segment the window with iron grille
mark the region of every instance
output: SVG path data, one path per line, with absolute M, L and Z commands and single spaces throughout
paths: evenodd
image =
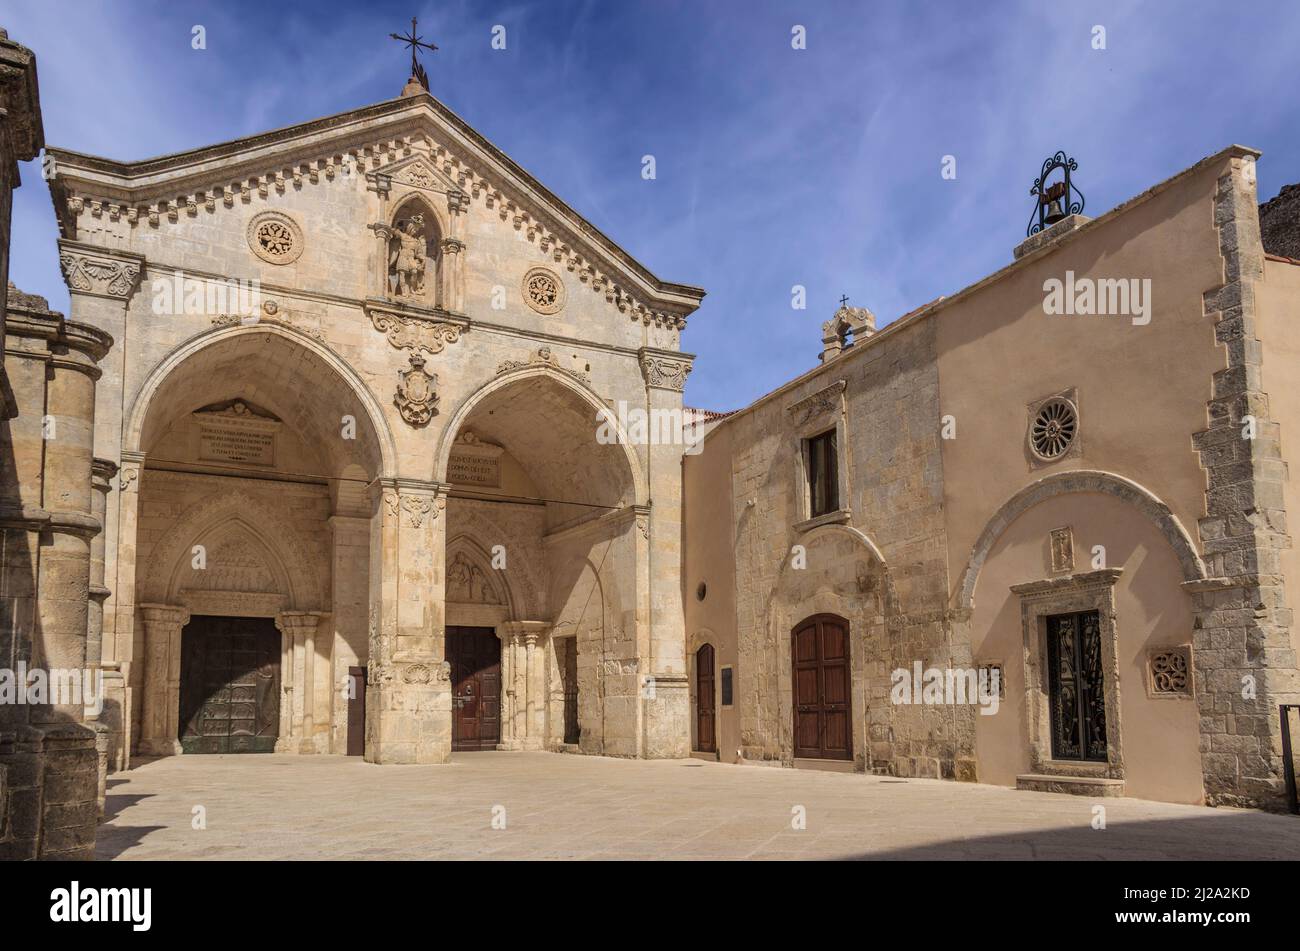
M 808 469 L 810 514 L 813 518 L 839 510 L 838 465 L 836 431 L 831 430 L 806 440 Z

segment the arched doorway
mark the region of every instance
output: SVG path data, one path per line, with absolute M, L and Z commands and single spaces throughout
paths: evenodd
M 704 644 L 697 650 L 695 659 L 696 677 L 696 747 L 697 752 L 717 753 L 716 726 L 715 654 L 712 644 Z
M 819 614 L 805 619 L 793 629 L 791 637 L 794 725 L 794 756 L 798 758 L 840 760 L 853 760 L 849 624 L 846 620 L 835 615 Z

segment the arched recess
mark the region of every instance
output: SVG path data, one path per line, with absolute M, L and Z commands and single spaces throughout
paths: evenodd
M 745 747 L 745 757 L 792 760 L 794 745 L 794 723 L 791 640 L 795 627 L 805 619 L 821 615 L 834 615 L 848 621 L 853 718 L 852 725 L 855 762 L 864 766 L 869 748 L 868 731 L 873 722 L 888 727 L 889 710 L 868 705 L 868 666 L 874 661 L 888 658 L 887 620 L 898 614 L 897 599 L 887 564 L 876 543 L 862 531 L 844 524 L 819 526 L 796 537 L 794 544 L 803 547 L 803 552 L 788 552 L 783 558 L 767 602 L 766 646 L 771 682 L 759 685 L 760 694 L 778 697 L 775 722 L 762 723 L 763 749 Z M 742 683 L 757 675 L 754 664 L 741 664 Z
M 454 603 L 487 605 L 498 608 L 505 613 L 503 620 L 523 620 L 506 570 L 493 568 L 491 554 L 479 540 L 462 532 L 446 543 L 446 597 L 449 607 L 449 623 L 454 623 L 450 605 Z M 466 578 L 467 570 L 474 573 Z M 485 588 L 488 596 L 482 596 Z
M 320 560 L 311 558 L 297 531 L 274 509 L 248 493 L 236 490 L 213 496 L 183 512 L 153 550 L 140 576 L 141 602 L 182 603 L 190 574 L 195 545 L 205 545 L 205 558 L 216 554 L 207 543 L 212 540 L 220 542 L 240 533 L 252 540 L 269 556 L 268 569 L 282 580 L 286 590 L 278 592 L 287 599 L 282 609 L 304 611 L 321 610 L 324 583 L 319 571 L 311 566 Z
M 441 434 L 435 456 L 432 479 L 445 483 L 453 445 L 463 426 L 473 417 L 475 432 L 506 444 L 527 469 L 529 453 L 519 445 L 530 442 L 535 433 L 520 429 L 503 438 L 481 423 L 484 408 L 507 397 L 509 391 L 535 381 L 560 394 L 571 412 L 547 423 L 569 427 L 575 440 L 585 437 L 595 456 L 613 480 L 602 504 L 621 505 L 647 505 L 649 494 L 641 464 L 624 430 L 614 420 L 610 420 L 610 429 L 617 437 L 616 444 L 602 445 L 595 440 L 601 420 L 608 417 L 608 407 L 593 390 L 572 376 L 544 365 L 529 365 L 503 373 L 466 397 L 453 413 Z M 535 414 L 517 414 L 537 431 Z M 562 465 L 572 464 L 574 459 L 549 460 Z M 534 478 L 543 489 L 548 480 Z
M 344 360 L 320 342 L 286 325 L 260 322 L 252 325 L 213 329 L 197 335 L 172 350 L 151 371 L 132 404 L 123 436 L 123 452 L 141 452 L 181 413 L 234 395 L 231 371 L 259 358 L 290 372 L 304 392 L 309 387 L 316 405 L 340 407 L 339 417 L 350 412 L 358 421 L 356 439 L 337 439 L 343 420 L 331 417 L 328 434 L 308 416 L 284 410 L 287 419 L 310 432 L 314 428 L 337 473 L 350 465 L 359 465 L 374 477 L 393 477 L 396 473 L 396 447 L 382 408 L 362 379 Z M 281 410 L 265 394 L 276 379 L 265 373 L 259 383 L 259 400 Z
M 1070 493 L 1098 493 L 1112 496 L 1128 503 L 1158 528 L 1178 559 L 1185 581 L 1204 579 L 1207 575 L 1205 566 L 1189 534 L 1169 507 L 1148 489 L 1120 475 L 1098 470 L 1076 470 L 1049 475 L 1026 486 L 1009 498 L 988 521 L 975 542 L 954 598 L 954 608 L 965 613 L 973 607 L 975 590 L 981 570 L 990 552 L 1005 530 L 1025 511 L 1051 498 Z

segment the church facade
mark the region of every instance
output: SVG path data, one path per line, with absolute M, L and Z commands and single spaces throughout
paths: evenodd
M 129 755 L 254 749 L 326 754 L 359 747 L 376 763 L 444 763 L 454 748 L 574 749 L 610 755 L 660 757 L 685 754 L 687 697 L 680 590 L 680 446 L 636 446 L 622 432 L 598 444 L 593 437 L 606 409 L 617 404 L 678 412 L 690 358 L 679 351 L 680 332 L 703 292 L 657 279 L 412 82 L 398 100 L 210 149 L 130 165 L 51 148 L 62 266 L 73 298 L 72 317 L 113 337 L 96 393 L 94 455 L 105 484 L 102 629 L 90 635 L 113 678 L 113 765 L 123 766 Z
M 843 306 L 822 329 L 820 364 L 735 414 L 691 412 L 681 402 L 692 361 L 680 338 L 704 291 L 657 278 L 412 80 L 394 100 L 244 139 L 134 163 L 47 147 L 69 316 L 11 287 L 7 296 L 3 579 L 8 663 L 94 671 L 98 702 L 0 710 L 0 845 L 9 857 L 89 855 L 108 774 L 144 757 L 256 752 L 362 756 L 372 763 L 446 763 L 453 752 L 499 749 L 846 769 L 1083 793 L 1278 807 L 1284 772 L 1278 705 L 1300 701 L 1288 592 L 1300 578 L 1285 519 L 1296 492 L 1287 476 L 1300 358 L 1286 332 L 1300 305 L 1300 264 L 1263 246 L 1251 150 L 1233 146 L 1093 221 L 1075 213 L 1031 236 L 1006 269 L 877 330 L 869 310 Z M 1121 278 L 1126 311 L 1100 313 L 1075 291 L 1096 282 L 1117 302 Z M 38 149 L 39 122 L 15 155 Z

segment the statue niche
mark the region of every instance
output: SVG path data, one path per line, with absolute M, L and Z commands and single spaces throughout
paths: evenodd
M 437 304 L 437 277 L 440 255 L 438 230 L 435 217 L 416 200 L 402 205 L 393 219 L 392 227 L 386 229 L 388 241 L 386 288 L 389 296 L 412 303 L 433 306 Z

